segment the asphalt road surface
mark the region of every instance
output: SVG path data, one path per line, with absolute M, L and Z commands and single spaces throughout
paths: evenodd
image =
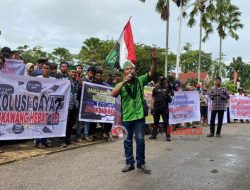
M 208 128 L 203 128 L 203 136 L 182 136 L 174 135 L 171 142 L 166 142 L 164 136 L 160 134 L 157 140 L 149 140 L 146 136 L 146 161 L 149 168 L 152 169 L 152 174 L 144 174 L 137 170 L 127 173 L 122 173 L 121 170 L 124 165 L 124 155 L 122 142 L 107 143 L 91 146 L 24 160 L 19 162 L 4 165 L 0 166 L 0 189 L 6 190 L 11 189 L 25 190 L 56 189 L 64 190 L 68 189 L 91 190 L 120 190 L 124 189 L 137 190 L 145 190 L 149 189 L 162 190 L 194 190 L 198 189 L 231 190 L 250 190 L 250 124 L 239 124 L 237 123 L 223 126 L 221 139 L 217 137 L 207 138 Z

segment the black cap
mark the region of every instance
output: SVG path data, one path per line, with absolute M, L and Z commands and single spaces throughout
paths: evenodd
M 37 64 L 41 64 L 47 62 L 48 62 L 48 58 L 44 58 L 46 57 L 42 58 L 39 58 L 37 62 L 39 63 Z
M 11 54 L 11 49 L 8 47 L 3 47 L 1 50 L 1 54 L 5 57 L 9 57 Z

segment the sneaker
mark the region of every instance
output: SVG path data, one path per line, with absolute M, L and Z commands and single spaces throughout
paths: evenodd
M 92 141 L 94 140 L 89 137 L 85 137 L 86 140 L 88 141 Z
M 149 169 L 144 165 L 137 165 L 137 168 L 143 172 L 149 174 L 151 173 L 151 170 Z
M 103 137 L 106 138 L 110 137 L 105 133 L 103 133 Z
M 0 153 L 4 153 L 4 151 L 0 150 Z
M 46 143 L 44 145 L 47 147 L 52 147 L 52 141 L 47 139 Z
M 166 137 L 166 141 L 171 141 L 171 137 Z
M 148 138 L 150 139 L 156 139 L 156 136 L 153 136 L 153 135 Z
M 52 144 L 50 143 L 45 143 L 44 146 L 47 147 L 52 147 Z
M 35 147 L 40 148 L 45 148 L 46 147 L 43 143 L 39 143 L 35 145 L 37 146 Z
M 76 141 L 76 142 L 81 143 L 82 141 L 82 139 L 81 138 L 77 138 Z
M 61 143 L 60 147 L 67 147 L 67 144 L 65 143 Z
M 208 136 L 206 137 L 213 137 L 215 135 L 211 133 L 210 133 L 206 135 Z
M 94 136 L 92 135 L 90 135 L 89 138 L 93 141 L 94 140 Z
M 135 169 L 134 165 L 128 164 L 126 164 L 124 168 L 123 167 L 122 172 L 127 172 L 131 171 Z

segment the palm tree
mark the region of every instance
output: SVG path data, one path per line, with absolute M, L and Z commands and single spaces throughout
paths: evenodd
M 238 41 L 239 37 L 237 33 L 236 33 L 238 29 L 243 28 L 243 25 L 240 20 L 241 13 L 238 7 L 232 4 L 231 5 L 231 0 L 214 0 L 211 5 L 211 12 L 210 19 L 211 21 L 216 23 L 217 24 L 217 28 L 216 29 L 218 33 L 220 39 L 219 42 L 219 73 L 221 77 L 222 71 L 221 73 L 222 51 L 222 42 L 227 36 L 228 35 L 234 39 Z M 212 28 L 211 33 L 213 30 Z
M 212 31 L 212 24 L 210 20 L 209 22 L 209 17 L 211 14 L 211 6 L 212 0 L 196 0 L 196 2 L 192 5 L 194 5 L 192 10 L 189 15 L 188 25 L 189 27 L 193 27 L 196 23 L 195 16 L 198 16 L 196 15 L 200 14 L 199 27 L 200 27 L 199 42 L 199 51 L 198 68 L 198 83 L 200 83 L 200 75 L 201 55 L 202 49 L 201 51 L 202 41 L 205 42 L 209 35 Z M 202 30 L 203 28 L 205 32 L 205 35 L 206 36 L 202 37 Z
M 167 69 L 168 63 L 168 55 L 169 33 L 169 11 L 170 13 L 169 6 L 169 0 L 158 0 L 156 4 L 156 13 L 157 11 L 160 15 L 161 13 L 161 19 L 164 21 L 166 21 L 166 41 L 165 58 L 165 75 L 167 78 L 167 74 L 168 68 Z M 173 0 L 176 4 L 179 7 L 187 3 L 190 0 Z M 141 2 L 145 2 L 147 0 L 140 0 Z
M 220 71 L 222 73 L 221 74 L 222 76 L 226 76 L 226 65 L 223 63 L 220 64 L 223 66 L 221 69 L 221 71 L 219 67 L 221 66 L 220 65 L 219 63 L 218 65 L 219 60 L 217 59 L 215 60 L 214 60 L 208 72 L 212 83 L 214 82 L 212 81 L 214 81 L 216 77 L 220 75 Z

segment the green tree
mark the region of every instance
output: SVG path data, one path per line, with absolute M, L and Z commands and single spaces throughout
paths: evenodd
M 221 85 L 224 87 L 225 87 L 233 94 L 237 93 L 237 86 L 234 84 L 230 82 L 225 82 Z
M 187 80 L 187 84 L 188 82 L 190 85 L 195 87 L 198 82 L 198 79 L 196 78 L 191 78 Z
M 242 72 L 242 76 L 240 73 L 240 80 L 243 85 L 243 86 L 247 86 L 247 83 L 249 87 L 248 90 L 250 90 L 250 84 L 249 77 L 250 73 L 249 75 L 250 71 L 250 64 L 244 64 L 243 71 Z
M 209 70 L 209 74 L 212 84 L 213 82 L 217 76 L 220 76 L 225 77 L 226 75 L 226 67 L 225 63 L 222 62 L 221 65 L 221 72 L 220 70 L 220 66 L 218 58 L 217 60 L 213 60 L 211 66 Z
M 49 55 L 49 59 L 57 63 L 59 63 L 64 60 L 67 61 L 73 61 L 73 60 L 75 56 L 72 54 L 71 53 L 69 50 L 63 47 L 57 47 L 59 48 L 55 48 Z
M 165 67 L 164 72 L 166 77 L 169 70 L 168 68 L 169 50 L 169 45 L 168 41 L 169 37 L 169 17 L 170 13 L 169 8 L 169 0 L 158 0 L 156 4 L 155 10 L 161 15 L 161 19 L 164 21 L 166 21 L 166 40 L 165 57 Z M 190 0 L 173 0 L 176 4 L 179 7 L 184 5 Z M 140 0 L 141 2 L 145 2 L 147 0 Z
M 105 40 L 103 41 L 98 38 L 91 37 L 91 38 L 85 40 L 79 54 L 78 55 L 78 59 L 82 62 L 87 63 L 91 65 L 101 65 L 103 64 L 105 59 L 109 52 L 113 47 L 115 43 L 114 40 Z
M 188 51 L 192 49 L 192 44 L 190 42 L 186 42 L 186 43 L 183 48 L 183 50 Z
M 250 65 L 243 62 L 241 57 L 236 57 L 238 58 L 233 58 L 233 59 L 229 66 L 227 66 L 227 77 L 231 79 L 229 80 L 233 80 L 234 72 L 235 70 L 238 74 L 238 78 L 240 82 L 241 86 L 248 87 L 249 85 L 248 86 L 249 81 Z M 250 91 L 250 88 L 249 89 Z
M 135 46 L 137 59 L 136 62 L 136 66 L 138 74 L 139 75 L 143 74 L 149 71 L 151 64 L 151 51 L 153 47 L 151 46 L 146 45 L 142 44 L 136 44 Z M 159 74 L 164 74 L 165 67 L 164 63 L 165 59 L 165 53 L 163 48 L 156 48 L 158 53 L 158 70 Z M 170 52 L 169 55 L 169 70 L 171 70 L 175 67 L 174 66 L 176 59 L 176 55 Z
M 188 25 L 189 27 L 193 27 L 194 26 L 196 22 L 195 17 L 199 14 L 200 14 L 199 29 L 200 27 L 199 42 L 199 50 L 198 69 L 197 67 L 198 75 L 198 83 L 200 83 L 201 62 L 202 60 L 202 37 L 204 43 L 207 38 L 212 31 L 212 24 L 210 20 L 209 19 L 209 15 L 211 15 L 211 5 L 212 0 L 207 1 L 205 0 L 196 0 L 196 2 L 192 5 L 194 5 L 192 10 L 189 15 Z M 204 38 L 202 34 L 202 29 L 204 29 L 205 33 L 205 34 Z
M 20 52 L 25 63 L 32 62 L 30 63 L 36 64 L 38 59 L 42 57 L 48 57 L 48 53 L 45 51 L 44 51 L 42 46 L 36 46 L 32 48 L 29 48 L 29 46 L 25 45 L 21 46 L 19 46 L 18 45 L 17 50 Z
M 190 50 L 183 53 L 182 53 L 180 61 L 181 68 L 183 72 L 194 71 L 192 72 L 197 72 L 199 65 L 199 57 L 200 51 L 196 50 Z M 210 53 L 201 52 L 201 71 L 204 72 L 209 70 L 213 62 L 212 59 L 212 54 Z
M 240 20 L 241 13 L 238 7 L 232 4 L 230 0 L 213 0 L 211 6 L 211 15 L 209 15 L 211 21 L 217 24 L 217 28 L 216 29 L 218 33 L 220 39 L 219 42 L 219 73 L 221 76 L 222 72 L 222 42 L 227 36 L 228 35 L 232 37 L 233 39 L 238 40 L 239 38 L 238 34 L 236 33 L 238 29 L 243 28 L 243 25 Z M 211 32 L 213 31 L 212 29 Z
M 227 77 L 231 79 L 229 80 L 233 80 L 234 71 L 238 72 L 239 76 L 242 74 L 243 74 L 244 70 L 244 65 L 245 63 L 243 62 L 241 57 L 236 57 L 238 58 L 233 58 L 232 62 L 230 64 L 227 68 Z

